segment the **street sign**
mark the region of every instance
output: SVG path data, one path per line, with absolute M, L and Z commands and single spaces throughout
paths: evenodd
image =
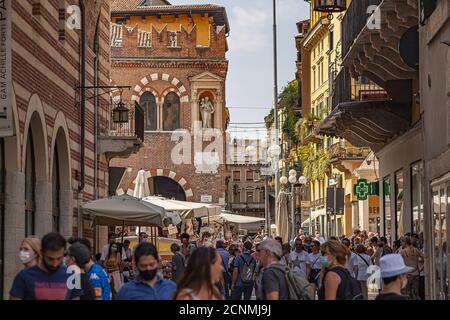
M 212 195 L 201 195 L 201 202 L 204 203 L 212 203 Z
M 367 200 L 369 193 L 369 185 L 366 179 L 359 179 L 355 185 L 354 186 L 354 193 L 357 197 L 358 200 Z

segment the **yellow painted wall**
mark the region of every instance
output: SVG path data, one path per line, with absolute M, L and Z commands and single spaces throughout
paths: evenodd
M 130 17 L 127 21 L 127 27 L 134 27 L 137 25 L 140 30 L 151 32 L 152 30 L 152 26 L 154 26 L 156 30 L 160 32 L 167 26 L 167 30 L 171 32 L 180 32 L 182 27 L 190 32 L 195 25 L 196 31 L 197 46 L 210 47 L 210 24 L 208 15 L 203 16 L 199 14 L 194 14 L 191 16 L 186 14 L 177 16 L 173 15 L 163 16 L 159 19 L 155 16 L 148 16 L 143 19 L 139 16 Z M 113 22 L 116 23 L 118 18 L 113 18 Z

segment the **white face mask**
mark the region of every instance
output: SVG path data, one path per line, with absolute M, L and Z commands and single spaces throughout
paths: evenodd
M 35 257 L 34 253 L 32 253 L 28 251 L 21 250 L 19 253 L 19 257 L 23 264 L 24 262 L 24 264 L 28 263 L 34 259 Z

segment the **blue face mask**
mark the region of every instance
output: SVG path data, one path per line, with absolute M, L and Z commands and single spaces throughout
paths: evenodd
M 321 265 L 326 268 L 329 267 L 330 263 L 326 256 L 321 256 L 319 262 L 320 260 Z

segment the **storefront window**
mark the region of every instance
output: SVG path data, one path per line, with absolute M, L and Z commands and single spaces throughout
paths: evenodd
M 412 232 L 418 234 L 423 231 L 424 227 L 423 206 L 423 186 L 422 182 L 423 176 L 423 166 L 422 162 L 417 162 L 411 166 L 411 192 L 412 214 Z
M 433 222 L 434 242 L 433 246 L 434 250 L 433 260 L 435 265 L 435 285 L 436 299 L 443 300 L 448 299 L 448 285 L 447 262 L 447 252 L 448 254 L 446 239 L 446 199 L 444 186 L 440 187 L 433 188 Z
M 403 202 L 404 194 L 404 183 L 403 174 L 402 170 L 395 173 L 395 189 L 396 201 L 395 205 L 396 225 L 396 232 L 395 236 L 397 240 L 398 239 L 405 234 L 404 227 L 404 200 Z
M 391 210 L 390 203 L 391 205 L 390 190 L 390 176 L 388 176 L 383 179 L 383 192 L 384 198 L 383 196 L 384 227 L 384 231 L 385 235 L 387 238 L 388 242 L 391 242 Z

